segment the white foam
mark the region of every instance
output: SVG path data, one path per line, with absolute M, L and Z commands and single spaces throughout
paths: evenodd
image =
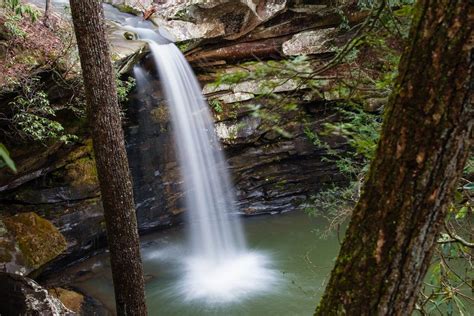
M 215 262 L 204 257 L 190 257 L 185 260 L 184 276 L 176 286 L 176 292 L 183 297 L 185 301 L 193 301 L 197 300 L 209 304 L 226 304 L 243 300 L 247 297 L 265 294 L 275 290 L 279 282 L 278 273 L 271 266 L 271 262 L 267 256 L 261 253 L 255 252 L 247 252 L 236 256 L 223 259 L 219 262 Z

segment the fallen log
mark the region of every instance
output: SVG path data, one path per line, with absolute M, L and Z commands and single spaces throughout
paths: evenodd
M 241 61 L 249 59 L 264 58 L 279 58 L 283 55 L 281 49 L 283 42 L 287 41 L 292 36 L 285 36 L 281 37 L 273 38 L 263 40 L 233 44 L 227 46 L 215 48 L 210 48 L 192 52 L 186 55 L 187 60 L 191 63 L 203 62 L 207 63 L 214 60 L 237 61 Z

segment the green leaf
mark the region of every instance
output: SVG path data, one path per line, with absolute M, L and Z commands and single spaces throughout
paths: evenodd
M 8 167 L 15 172 L 17 172 L 17 170 L 15 164 L 11 158 L 7 149 L 1 142 L 0 144 L 0 156 Z
M 468 190 L 472 190 L 470 191 L 474 190 L 474 182 L 470 182 L 472 183 L 469 183 L 463 186 L 463 189 Z
M 458 219 L 463 219 L 466 215 L 468 211 L 468 207 L 466 206 L 464 206 L 456 213 L 455 218 Z
M 447 310 L 446 310 L 448 315 L 452 315 L 454 311 L 453 304 L 452 306 L 452 301 L 448 301 L 447 304 Z

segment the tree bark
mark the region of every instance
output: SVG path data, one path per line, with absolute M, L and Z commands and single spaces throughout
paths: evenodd
M 49 27 L 50 21 L 51 8 L 51 4 L 52 0 L 46 0 L 45 3 L 44 19 L 43 20 L 45 26 Z
M 460 0 L 419 0 L 415 8 L 415 16 L 410 35 L 411 43 L 402 57 L 396 88 L 389 102 L 378 148 L 360 199 L 354 210 L 341 250 L 322 299 L 314 315 L 410 315 L 413 311 L 420 286 L 430 263 L 436 238 L 446 214 L 446 209 L 450 201 L 468 155 L 473 139 L 473 111 L 472 102 L 473 80 L 473 40 L 472 35 L 474 11 L 472 1 Z
M 112 66 L 105 30 L 103 11 L 100 0 L 70 0 L 71 10 L 80 57 L 86 95 L 88 118 L 92 135 L 103 204 L 116 300 L 117 315 L 146 315 L 143 272 L 140 255 L 139 240 L 134 206 L 131 180 L 126 153 L 115 84 L 114 70 Z

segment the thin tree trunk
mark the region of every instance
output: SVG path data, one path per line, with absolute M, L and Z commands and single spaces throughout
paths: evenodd
M 389 102 L 378 148 L 359 202 L 355 208 L 345 239 L 324 295 L 314 315 L 410 315 L 414 308 L 420 286 L 430 263 L 436 238 L 468 154 L 473 138 L 472 76 L 473 64 L 473 40 L 472 35 L 474 11 L 472 1 L 460 0 L 420 0 L 416 6 L 415 16 L 410 35 L 411 44 L 403 56 L 396 88 Z
M 53 0 L 46 0 L 45 3 L 45 9 L 44 13 L 43 22 L 45 26 L 49 27 L 50 22 L 51 6 L 51 1 Z
M 124 138 L 117 99 L 114 72 L 111 62 L 108 44 L 106 38 L 102 6 L 99 0 L 70 0 L 71 9 L 80 57 L 88 108 L 88 117 L 92 135 L 104 210 L 115 294 L 117 311 L 117 315 L 146 315 L 143 272 L 140 255 L 139 240 L 133 199 L 132 186 L 125 148 Z

